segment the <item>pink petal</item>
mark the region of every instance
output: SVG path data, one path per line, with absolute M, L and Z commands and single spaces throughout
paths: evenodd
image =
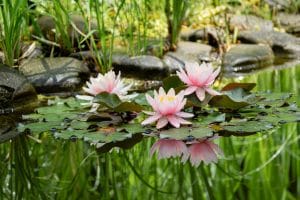
M 205 97 L 205 90 L 201 88 L 198 88 L 196 92 L 196 95 L 200 101 L 203 101 Z
M 207 80 L 205 84 L 207 86 L 211 85 L 215 80 L 216 78 L 219 74 L 221 70 L 221 67 L 220 67 L 216 69 L 210 76 Z
M 205 88 L 205 92 L 206 91 L 213 96 L 220 95 L 222 94 L 210 88 Z
M 156 101 L 155 102 L 155 98 L 154 100 L 150 95 L 146 94 L 145 96 L 147 101 L 148 101 L 148 102 L 152 107 L 156 112 L 158 109 L 158 105 Z
M 176 72 L 178 77 L 179 77 L 181 81 L 188 85 L 192 85 L 192 84 L 188 77 L 186 73 L 181 69 L 181 72 L 178 71 Z
M 168 124 L 168 121 L 166 117 L 163 117 L 159 119 L 157 124 L 156 127 L 158 129 L 162 128 Z
M 187 95 L 189 95 L 195 92 L 198 88 L 197 86 L 189 86 L 188 88 L 184 90 L 184 94 Z
M 165 96 L 166 94 L 165 90 L 164 90 L 162 86 L 161 88 L 160 86 L 158 95 L 161 96 Z
M 181 125 L 182 124 L 192 124 L 192 123 L 188 121 L 181 118 L 178 118 L 178 119 Z
M 161 118 L 161 115 L 157 114 L 149 117 L 141 123 L 143 125 L 150 124 L 156 121 L 160 118 Z
M 180 127 L 180 119 L 179 121 L 177 117 L 172 115 L 173 116 L 167 116 L 168 121 L 175 127 L 178 128 Z
M 190 118 L 194 116 L 193 114 L 184 112 L 180 112 L 176 113 L 176 116 L 184 118 Z
M 168 92 L 167 93 L 168 96 L 175 96 L 175 92 L 174 88 L 170 88 Z

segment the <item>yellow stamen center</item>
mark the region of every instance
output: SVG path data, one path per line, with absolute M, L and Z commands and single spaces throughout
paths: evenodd
M 171 102 L 175 100 L 175 96 L 164 95 L 166 96 L 161 96 L 160 95 L 159 100 L 162 104 L 162 102 L 167 102 L 165 101 L 170 102 Z

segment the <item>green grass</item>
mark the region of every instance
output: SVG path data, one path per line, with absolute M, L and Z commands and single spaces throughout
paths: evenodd
M 28 13 L 27 2 L 22 0 L 4 0 L 0 2 L 1 6 L 0 7 L 0 47 L 3 51 L 5 59 L 4 61 L 6 65 L 13 66 L 20 55 L 21 41 L 22 35 L 24 31 L 25 22 L 25 18 Z

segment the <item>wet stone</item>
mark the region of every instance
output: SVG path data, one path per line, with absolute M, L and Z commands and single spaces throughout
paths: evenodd
M 243 31 L 247 30 L 258 31 L 262 30 L 267 31 L 272 31 L 273 29 L 273 25 L 272 21 L 261 18 L 256 16 L 250 15 L 234 15 L 230 20 L 230 29 L 232 32 L 235 28 L 236 29 L 239 31 Z
M 184 67 L 184 63 L 187 62 L 195 62 L 210 61 L 212 60 L 211 56 L 212 48 L 211 46 L 195 42 L 179 42 L 177 48 L 175 52 L 168 52 L 163 58 L 163 60 L 169 68 L 171 72 L 172 73 L 173 73 L 177 70 Z
M 0 115 L 0 125 L 1 123 L 0 130 L 0 143 L 2 143 L 11 139 L 19 135 L 20 133 L 15 129 L 16 123 L 10 116 Z
M 55 20 L 50 16 L 41 16 L 37 21 L 37 25 L 40 30 L 34 30 L 33 34 L 37 36 L 40 31 L 44 37 L 48 40 L 52 41 L 56 41 L 56 34 L 55 36 L 56 30 L 55 32 L 56 27 Z M 70 15 L 70 20 L 76 27 L 81 32 L 87 35 L 89 31 L 86 23 L 86 19 L 85 19 L 80 15 Z M 69 25 L 68 30 L 68 36 L 73 40 L 77 40 L 77 39 L 82 37 L 73 27 L 72 25 Z M 97 24 L 93 19 L 91 22 L 91 30 L 98 30 L 97 25 Z M 98 39 L 98 34 L 94 31 L 93 36 Z
M 221 38 L 226 35 L 222 29 L 218 29 L 214 27 L 206 27 L 208 28 L 204 28 L 195 30 L 191 30 L 181 33 L 181 39 L 187 41 L 197 42 L 198 41 L 205 42 L 210 45 L 214 47 L 219 47 L 219 46 L 222 42 L 223 44 L 224 38 Z
M 270 46 L 277 57 L 288 58 L 299 58 L 300 56 L 300 38 L 298 38 L 290 34 L 286 33 L 279 32 L 273 31 L 243 31 L 238 34 L 238 38 L 241 42 L 246 43 L 265 44 Z
M 241 44 L 233 47 L 224 55 L 223 60 L 223 67 L 225 72 L 249 72 L 263 68 L 269 66 L 273 63 L 274 57 L 272 50 L 269 46 L 265 45 L 242 44 Z
M 19 69 L 29 80 L 39 93 L 49 93 L 70 92 L 74 91 L 81 87 L 83 83 L 87 80 L 90 74 L 89 70 L 83 62 L 73 58 L 65 57 L 61 57 L 57 58 L 48 58 L 32 59 L 26 60 L 20 65 Z
M 286 32 L 290 33 L 299 37 L 300 35 L 300 14 L 294 14 L 280 13 L 277 17 L 279 21 L 281 27 L 285 29 L 286 31 Z
M 289 0 L 265 0 L 265 1 L 272 9 L 279 10 L 287 10 L 291 5 L 291 1 Z
M 21 74 L 16 70 L 11 67 L 5 66 L 7 65 L 0 64 L 0 114 L 6 114 L 12 112 L 20 105 L 25 106 L 26 104 L 36 100 L 36 93 L 34 88 L 30 82 Z
M 114 54 L 112 58 L 112 65 L 115 71 L 120 71 L 122 72 L 122 76 L 127 77 L 139 79 L 150 80 L 158 80 L 167 77 L 169 74 L 169 68 L 158 57 L 146 55 L 141 56 L 129 57 L 128 55 L 124 54 Z

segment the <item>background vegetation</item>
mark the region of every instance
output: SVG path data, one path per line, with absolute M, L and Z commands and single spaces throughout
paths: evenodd
M 188 164 L 182 165 L 178 159 L 159 160 L 149 157 L 149 150 L 154 141 L 150 139 L 144 140 L 130 150 L 115 149 L 111 153 L 101 154 L 94 148 L 81 141 L 58 141 L 48 134 L 24 136 L 0 145 L 0 199 L 156 199 L 255 199 L 264 199 L 269 200 L 286 199 L 295 200 L 300 198 L 300 152 L 299 133 L 300 128 L 299 123 L 286 125 L 268 133 L 260 133 L 246 137 L 234 137 L 220 138 L 218 141 L 226 155 L 215 165 L 202 165 L 195 169 Z M 0 19 L 0 46 L 5 55 L 5 63 L 11 66 L 18 63 L 21 52 L 22 41 L 31 41 L 30 27 L 35 27 L 35 19 L 41 15 L 51 15 L 56 23 L 55 40 L 50 42 L 42 35 L 36 35 L 35 39 L 52 45 L 52 49 L 59 48 L 61 55 L 86 47 L 98 53 L 97 61 L 102 71 L 107 71 L 111 65 L 111 53 L 119 48 L 133 55 L 142 54 L 148 44 L 154 41 L 161 45 L 161 54 L 168 34 L 168 26 L 178 30 L 178 24 L 183 28 L 189 27 L 198 28 L 213 24 L 226 27 L 226 16 L 229 9 L 242 13 L 253 13 L 272 19 L 273 12 L 261 1 L 218 0 L 204 1 L 199 0 L 183 1 L 177 5 L 176 0 L 157 1 L 144 0 L 98 1 L 89 0 L 81 1 L 62 0 L 46 1 L 36 0 L 34 5 L 22 0 L 2 0 Z M 279 71 L 269 71 L 240 79 L 237 81 L 248 82 L 256 82 L 258 91 L 294 92 L 298 106 L 300 106 L 300 66 Z M 82 34 L 75 49 L 74 41 L 68 34 L 68 26 L 74 26 L 69 19 L 71 14 L 83 15 L 88 30 L 87 34 Z M 170 14 L 165 16 L 165 2 L 170 2 Z M 98 29 L 94 30 L 91 26 L 91 19 L 95 19 Z M 177 43 L 172 35 L 170 43 Z M 234 42 L 233 38 L 228 37 L 228 43 Z M 177 9 L 182 12 L 177 15 Z M 190 5 L 185 7 L 186 1 Z

